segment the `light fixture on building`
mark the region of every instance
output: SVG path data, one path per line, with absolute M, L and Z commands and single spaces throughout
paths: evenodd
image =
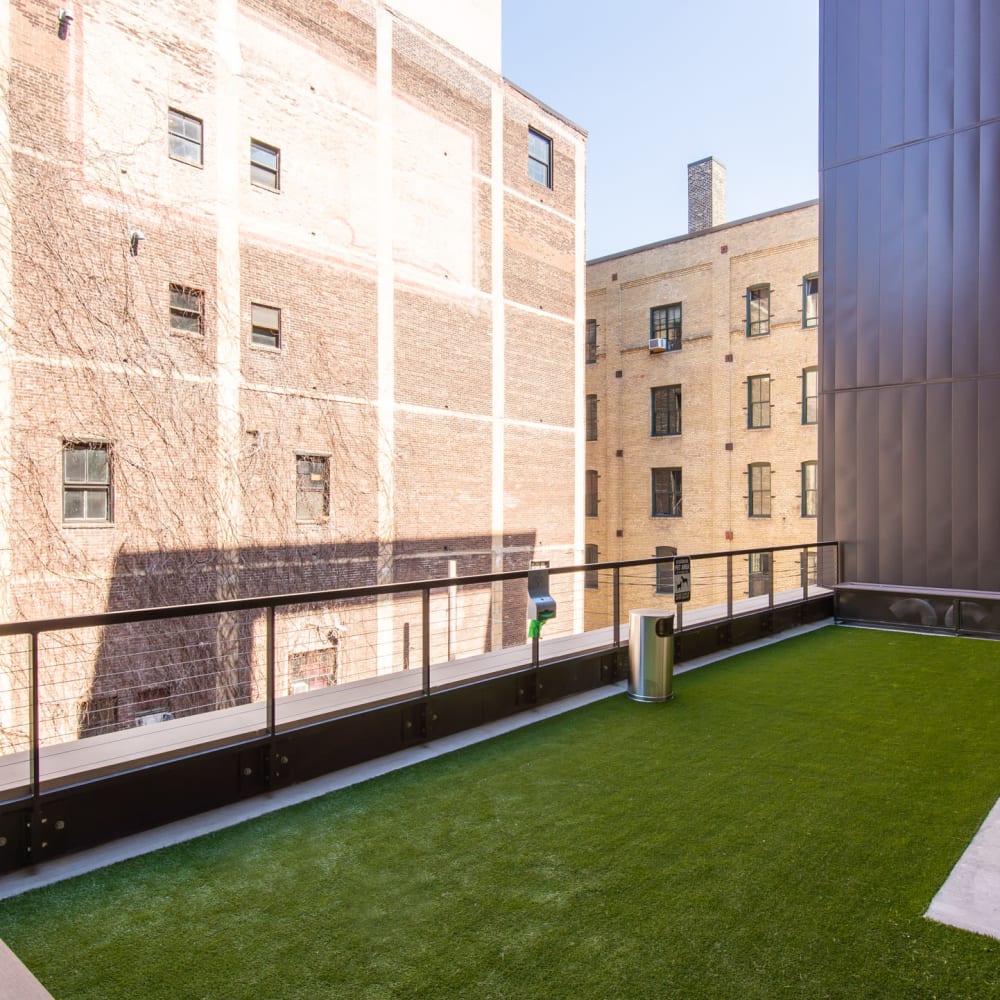
M 130 252 L 133 257 L 137 257 L 138 255 L 140 242 L 145 239 L 145 234 L 141 231 L 136 229 L 130 230 Z
M 69 28 L 74 18 L 72 14 L 65 8 L 60 8 L 58 16 L 58 36 L 61 40 L 65 40 L 68 35 Z

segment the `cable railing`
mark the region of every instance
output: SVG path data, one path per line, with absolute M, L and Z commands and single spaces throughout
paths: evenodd
M 549 582 L 558 610 L 539 638 L 528 638 L 528 570 L 415 582 L 234 599 L 0 625 L 0 802 L 20 799 L 84 780 L 201 751 L 277 735 L 323 720 L 397 702 L 426 698 L 439 691 L 573 657 L 615 650 L 627 642 L 629 610 L 656 606 L 675 613 L 677 631 L 827 594 L 839 578 L 837 542 L 691 555 L 691 601 L 673 604 L 673 556 L 549 568 Z

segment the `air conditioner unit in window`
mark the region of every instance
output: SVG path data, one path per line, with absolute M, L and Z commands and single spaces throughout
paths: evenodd
M 649 349 L 650 353 L 658 353 L 666 351 L 670 349 L 668 340 L 664 338 L 649 339 Z

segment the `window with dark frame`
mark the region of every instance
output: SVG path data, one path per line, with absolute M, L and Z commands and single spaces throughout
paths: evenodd
M 585 589 L 599 589 L 599 571 L 595 570 L 586 570 L 584 573 L 584 585 Z M 598 545 L 588 543 L 585 547 L 585 563 L 597 563 L 599 559 Z
M 670 436 L 682 434 L 682 389 L 681 384 L 676 385 L 660 386 L 651 388 L 651 436 Z
M 673 303 L 650 308 L 650 340 L 659 339 L 666 340 L 668 350 L 677 350 L 681 348 L 682 342 L 682 303 Z
M 770 593 L 771 585 L 771 575 L 772 561 L 770 552 L 750 552 L 748 560 L 748 593 L 750 597 L 762 596 Z
M 107 442 L 77 441 L 63 441 L 63 521 L 67 523 L 111 523 L 113 519 L 111 481 L 110 447 Z
M 682 517 L 682 470 L 678 468 L 653 468 L 652 473 L 652 517 Z
M 180 333 L 202 335 L 204 326 L 204 295 L 203 291 L 176 284 L 170 284 L 169 288 L 170 298 L 170 329 Z
M 753 463 L 748 466 L 748 478 L 749 494 L 748 511 L 750 517 L 771 517 L 771 467 L 769 463 Z
M 598 441 L 598 398 L 596 394 L 588 394 L 586 398 L 586 441 Z
M 598 471 L 590 469 L 586 471 L 585 513 L 587 517 L 597 517 L 599 505 L 598 494 Z
M 817 497 L 818 493 L 817 486 L 818 482 L 817 473 L 818 466 L 816 461 L 806 461 L 801 464 L 801 517 L 817 517 Z
M 656 580 L 655 593 L 660 594 L 672 595 L 674 591 L 673 574 L 673 562 L 656 564 Z M 657 546 L 655 552 L 657 558 L 671 557 L 676 556 L 677 552 L 676 546 Z
M 251 341 L 255 345 L 280 349 L 281 345 L 281 309 L 252 302 L 251 307 Z
M 280 191 L 280 150 L 255 140 L 251 140 L 250 169 L 250 181 L 255 185 L 276 191 Z
M 803 293 L 802 314 L 802 328 L 813 328 L 818 325 L 819 287 L 819 278 L 817 274 L 803 276 L 802 289 Z
M 552 189 L 552 139 L 529 127 L 528 134 L 528 174 L 530 179 L 548 188 Z
M 802 376 L 802 424 L 817 424 L 818 415 L 818 368 L 814 366 L 803 369 Z
M 329 512 L 330 485 L 329 480 L 329 458 L 325 456 L 305 455 L 296 455 L 296 520 L 303 522 L 317 522 L 325 520 Z
M 747 337 L 763 336 L 769 334 L 770 314 L 770 284 L 760 284 L 747 288 Z
M 771 424 L 770 381 L 770 375 L 749 376 L 747 384 L 748 393 L 747 416 L 747 426 L 751 429 L 769 428 Z
M 586 322 L 586 363 L 595 363 L 597 359 L 597 321 L 589 318 Z
M 203 124 L 201 120 L 171 107 L 168 111 L 168 148 L 170 157 L 200 167 L 203 163 Z

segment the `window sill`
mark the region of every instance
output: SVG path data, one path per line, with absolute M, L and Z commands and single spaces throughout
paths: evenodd
M 61 523 L 61 527 L 71 529 L 110 529 L 115 527 L 115 522 L 105 521 L 65 520 Z
M 194 167 L 200 170 L 204 170 L 204 163 L 192 161 L 187 159 L 170 154 L 168 154 L 168 157 L 171 161 Z

